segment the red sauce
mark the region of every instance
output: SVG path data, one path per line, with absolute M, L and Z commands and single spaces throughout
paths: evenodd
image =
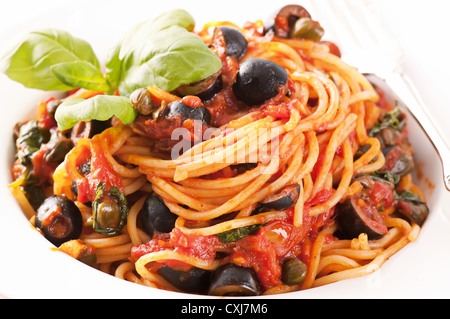
M 94 201 L 96 196 L 98 184 L 103 181 L 106 185 L 104 189 L 108 190 L 111 186 L 115 186 L 121 191 L 123 191 L 121 176 L 115 172 L 108 161 L 100 143 L 100 139 L 107 138 L 114 138 L 105 134 L 98 134 L 88 143 L 79 145 L 75 148 L 67 155 L 66 166 L 67 173 L 76 184 L 78 193 L 78 200 L 81 202 L 85 202 Z M 83 167 L 87 167 L 88 168 L 83 171 Z

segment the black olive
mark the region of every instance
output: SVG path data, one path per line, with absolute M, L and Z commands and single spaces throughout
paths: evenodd
M 429 208 L 425 202 L 421 201 L 419 196 L 407 190 L 402 190 L 404 191 L 399 191 L 397 195 L 398 199 L 398 209 L 397 207 L 398 212 L 408 218 L 413 222 L 421 226 L 422 226 L 428 216 L 429 212 Z
M 223 86 L 223 81 L 222 76 L 220 72 L 219 72 L 203 80 L 193 83 L 183 85 L 179 87 L 175 90 L 175 93 L 180 96 L 194 95 L 199 97 L 203 101 L 207 101 L 211 99 L 216 93 L 220 92 Z
M 144 203 L 144 204 L 140 212 L 143 230 L 150 235 L 155 231 L 163 233 L 168 233 L 174 228 L 175 222 L 178 216 L 172 213 L 164 203 L 160 197 L 152 195 L 149 195 Z
M 209 291 L 209 295 L 228 296 L 248 296 L 261 294 L 261 288 L 259 280 L 254 270 L 251 268 L 241 266 L 231 263 L 222 266 L 215 270 L 212 276 Z
M 180 117 L 182 121 L 190 119 L 194 120 L 199 121 L 203 124 L 210 124 L 211 120 L 211 114 L 209 110 L 203 105 L 196 107 L 192 107 L 185 104 L 181 101 L 174 101 L 176 102 L 169 103 L 160 115 L 160 116 L 168 118 L 175 118 Z
M 233 92 L 238 99 L 250 106 L 260 105 L 267 100 L 274 97 L 279 93 L 280 87 L 286 85 L 288 77 L 287 71 L 279 65 L 269 60 L 258 58 L 252 58 L 241 63 L 239 71 L 237 74 L 236 81 L 233 85 Z
M 299 5 L 288 5 L 283 7 L 266 22 L 264 26 L 265 28 L 265 33 L 271 30 L 279 37 L 283 37 L 287 38 L 289 34 L 289 31 L 299 19 L 304 18 L 311 18 L 310 13 L 303 7 Z M 286 26 L 287 26 L 289 30 L 286 30 Z
M 41 230 L 46 238 L 55 246 L 59 246 L 63 243 L 69 240 L 76 239 L 80 236 L 82 230 L 83 222 L 81 213 L 78 207 L 71 200 L 64 196 L 58 195 L 52 195 L 44 200 L 44 201 L 37 211 L 35 223 L 35 227 Z
M 218 93 L 222 90 L 223 86 L 223 79 L 221 75 L 219 75 L 215 81 L 208 87 L 205 89 L 200 93 L 196 94 L 202 101 L 207 101 L 211 99 Z
M 391 173 L 399 176 L 403 176 L 409 173 L 413 170 L 415 166 L 413 156 L 409 153 L 403 150 L 402 150 L 400 146 L 388 146 L 390 147 L 383 148 L 382 151 L 386 159 L 392 151 L 395 157 L 395 153 L 400 152 L 399 156 L 397 156 L 394 163 L 389 170 Z
M 355 195 L 346 200 L 342 203 L 338 203 L 336 207 L 339 225 L 344 235 L 348 238 L 356 238 L 362 233 L 366 233 L 369 239 L 378 239 L 387 233 L 387 228 L 382 219 L 375 206 L 366 203 L 363 199 Z
M 77 122 L 71 130 L 71 138 L 75 145 L 77 141 L 82 138 L 91 138 L 97 134 L 102 132 L 111 126 L 111 120 L 102 121 L 96 120 L 90 120 L 92 121 L 81 122 Z
M 74 146 L 72 140 L 65 137 L 58 129 L 52 132 L 50 140 L 47 144 L 48 149 L 44 155 L 44 161 L 51 163 L 59 163 L 64 160 L 66 155 Z
M 269 196 L 260 203 L 264 209 L 275 210 L 280 210 L 287 209 L 294 205 L 297 201 L 299 196 L 300 191 L 300 187 L 299 184 L 289 185 L 279 192 Z
M 181 271 L 175 270 L 167 266 L 162 266 L 164 267 L 158 269 L 158 273 L 165 279 L 174 286 L 184 292 L 191 293 L 205 294 L 208 290 L 210 280 L 211 272 L 206 270 L 201 269 L 196 267 L 192 267 L 189 271 Z
M 228 26 L 219 26 L 215 28 L 213 38 L 213 44 L 216 38 L 223 37 L 225 43 L 226 55 L 234 58 L 237 60 L 241 59 L 245 54 L 247 50 L 248 43 L 244 35 L 236 28 Z

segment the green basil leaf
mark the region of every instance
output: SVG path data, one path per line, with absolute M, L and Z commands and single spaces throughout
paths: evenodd
M 39 129 L 38 125 L 38 121 L 29 121 L 21 126 L 19 130 L 19 135 L 16 141 L 17 156 L 23 165 L 27 165 L 31 164 L 31 157 L 35 152 L 39 150 L 42 144 L 48 142 L 48 137 L 44 136 L 44 132 Z
M 141 51 L 141 55 L 135 57 L 135 62 L 132 68 L 129 69 L 119 87 L 119 92 L 123 95 L 128 95 L 136 89 L 141 87 L 156 86 L 167 91 L 172 91 L 181 85 L 199 81 L 217 72 L 222 67 L 222 63 L 218 56 L 208 49 L 199 37 L 177 26 L 173 26 L 158 33 L 150 40 L 152 47 L 147 56 L 145 51 Z
M 266 223 L 262 224 L 258 224 L 246 226 L 234 229 L 229 230 L 215 235 L 221 242 L 226 243 L 236 241 L 245 237 L 252 234 L 262 227 L 268 224 Z
M 82 121 L 98 120 L 103 121 L 115 116 L 125 124 L 132 123 L 137 115 L 137 111 L 133 107 L 129 99 L 129 98 L 121 96 L 103 95 L 98 95 L 88 99 L 75 99 L 66 101 L 59 105 L 55 113 L 55 118 L 60 129 L 61 130 L 66 130 L 72 128 L 77 122 Z
M 401 200 L 409 202 L 416 204 L 425 204 L 425 202 L 423 202 L 417 194 L 415 194 L 408 190 L 403 190 L 398 192 L 397 191 L 396 198 L 397 200 Z
M 166 12 L 153 20 L 147 20 L 137 25 L 126 33 L 124 37 L 116 46 L 109 50 L 107 54 L 105 66 L 106 66 L 107 81 L 112 88 L 118 88 L 121 80 L 127 69 L 130 68 L 133 63 L 132 59 L 133 51 L 141 46 L 151 37 L 153 33 L 157 32 L 169 27 L 176 25 L 191 31 L 194 29 L 195 21 L 189 13 L 181 9 Z
M 400 107 L 399 108 L 399 103 L 397 100 L 396 104 L 397 104 L 396 108 L 389 112 L 383 115 L 371 129 L 368 134 L 373 137 L 374 136 L 384 129 L 389 127 L 398 131 L 401 131 L 404 127 L 400 126 L 401 120 L 400 122 L 400 118 L 404 115 L 403 114 Z
M 0 70 L 4 72 L 10 78 L 22 84 L 26 87 L 44 90 L 48 91 L 53 90 L 66 91 L 77 87 L 70 85 L 71 81 L 61 81 L 60 77 L 52 71 L 52 67 L 61 63 L 79 62 L 83 61 L 89 63 L 95 68 L 100 69 L 99 62 L 91 46 L 85 41 L 74 37 L 67 32 L 55 29 L 45 29 L 40 31 L 31 32 L 15 47 L 6 54 L 0 61 Z
M 137 88 L 152 86 L 156 86 L 164 90 L 171 91 L 181 85 L 199 81 L 215 73 L 221 69 L 222 65 L 220 58 L 205 45 L 201 38 L 188 30 L 193 29 L 194 22 L 188 13 L 183 10 L 173 10 L 152 21 L 148 21 L 139 25 L 131 31 L 127 33 L 123 41 L 111 51 L 106 63 L 107 69 L 107 80 L 113 84 L 117 84 L 121 95 L 128 96 Z
M 162 30 L 169 27 L 176 25 L 186 29 L 189 31 L 193 31 L 195 26 L 195 22 L 192 16 L 186 11 L 182 9 L 174 9 L 176 10 L 169 11 L 162 14 L 151 22 L 151 26 L 154 31 L 158 30 Z
M 66 84 L 75 88 L 82 88 L 90 90 L 103 91 L 109 91 L 109 86 L 106 82 L 106 80 L 99 68 L 86 61 L 77 61 L 73 62 L 60 63 L 55 65 L 51 67 L 52 72 L 59 78 L 62 83 Z

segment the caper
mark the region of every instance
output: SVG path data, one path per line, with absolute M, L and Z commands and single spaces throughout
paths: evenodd
M 130 100 L 133 106 L 137 111 L 143 115 L 150 115 L 155 108 L 153 102 L 152 96 L 146 88 L 141 88 L 132 92 L 130 96 Z
M 297 38 L 308 39 L 316 42 L 320 41 L 324 34 L 324 30 L 317 21 L 314 21 L 310 18 L 305 17 L 298 20 L 291 29 L 289 33 L 289 38 Z
M 299 284 L 303 282 L 306 276 L 307 272 L 307 266 L 302 261 L 297 258 L 289 258 L 283 263 L 282 270 L 282 282 L 287 285 L 294 285 Z
M 101 202 L 98 208 L 97 218 L 97 222 L 100 228 L 106 229 L 107 228 L 115 229 L 119 226 L 121 219 L 121 212 L 119 206 L 114 202 Z

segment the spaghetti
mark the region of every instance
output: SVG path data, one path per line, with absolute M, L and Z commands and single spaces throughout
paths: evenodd
M 212 22 L 196 33 L 221 59 L 223 68 L 213 81 L 221 81 L 221 87 L 206 99 L 150 87 L 143 90 L 159 107 L 159 118 L 140 114 L 133 123 L 125 125 L 113 118 L 109 128 L 94 136 L 79 138 L 60 164 L 53 166 L 53 172 L 42 186 L 46 194 L 62 195 L 75 202 L 82 215 L 83 230 L 77 239 L 68 240 L 58 248 L 77 258 L 95 255 L 92 266 L 122 279 L 156 288 L 197 293 L 226 294 L 273 294 L 312 288 L 374 272 L 390 257 L 418 237 L 423 220 L 411 212 L 428 213 L 422 194 L 411 178 L 411 168 L 406 169 L 413 150 L 407 141 L 404 117 L 367 78 L 342 60 L 332 43 L 295 35 L 283 36 L 276 31 L 280 28 L 299 33 L 296 27 L 281 23 L 293 6 L 281 10 L 275 21 L 275 27 L 264 27 L 261 21 L 246 24 L 242 28 L 227 22 Z M 277 85 L 275 94 L 257 105 L 247 105 L 237 98 L 240 93 L 237 86 L 244 62 L 255 63 L 255 59 L 273 62 L 287 74 L 287 80 Z M 16 162 L 13 168 L 14 183 L 10 186 L 26 215 L 34 224 L 37 206 L 32 207 L 26 198 L 24 184 L 19 182 L 24 169 Z M 168 106 L 179 103 L 197 110 L 207 110 L 211 121 L 177 117 L 173 122 L 166 119 Z M 229 28 L 245 37 L 245 51 L 239 58 L 228 52 Z M 160 218 L 173 218 L 172 225 L 164 232 L 151 217 L 159 209 L 168 212 Z M 176 129 L 182 129 L 180 137 L 173 138 Z M 67 99 L 87 92 L 81 89 Z M 116 220 L 124 212 L 125 221 Z

